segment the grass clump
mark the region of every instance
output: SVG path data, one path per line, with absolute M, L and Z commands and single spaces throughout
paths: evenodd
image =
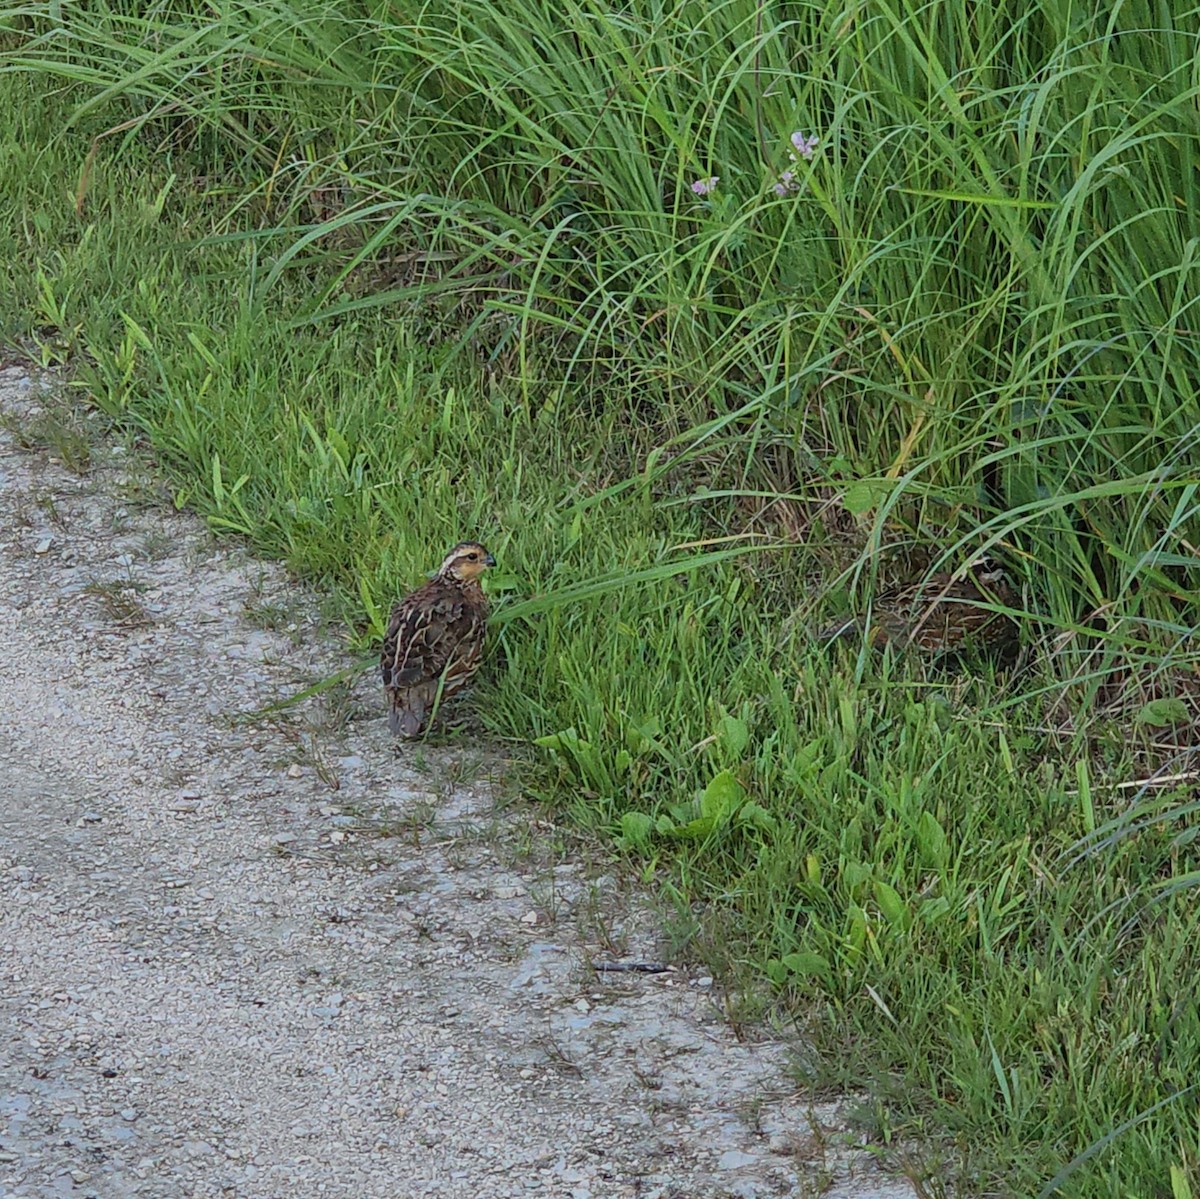
M 962 1192 L 1177 1195 L 1199 1186 L 1194 1099 L 1200 1020 L 1186 998 L 1194 973 L 1197 458 L 1195 201 L 1199 10 L 1100 6 L 755 4 L 652 6 L 326 3 L 138 6 L 110 1 L 0 9 L 0 93 L 14 132 L 0 147 L 0 231 L 8 337 L 70 364 L 104 410 L 144 431 L 169 472 L 178 498 L 327 587 L 363 641 L 379 631 L 385 605 L 462 536 L 480 536 L 497 555 L 497 658 L 478 708 L 494 734 L 538 746 L 541 791 L 622 847 L 685 908 L 702 900 L 696 944 L 729 979 L 768 982 L 821 1050 L 813 1085 L 867 1088 L 880 1141 L 922 1136 L 931 1171 L 951 1152 Z M 1017 672 L 974 661 L 957 674 L 905 658 L 814 644 L 810 631 L 835 609 L 866 607 L 887 583 L 961 565 L 985 549 L 1003 561 L 1018 588 L 1027 652 Z

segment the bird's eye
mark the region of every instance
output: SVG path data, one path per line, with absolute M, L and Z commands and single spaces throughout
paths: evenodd
M 470 561 L 478 561 L 478 553 L 473 552 L 467 555 Z

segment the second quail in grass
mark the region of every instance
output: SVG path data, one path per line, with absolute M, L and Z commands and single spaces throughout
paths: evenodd
M 863 634 L 868 642 L 879 649 L 888 644 L 898 649 L 914 648 L 928 656 L 959 655 L 975 650 L 1005 654 L 1014 652 L 1020 639 L 1017 624 L 1005 609 L 1016 608 L 1018 598 L 1001 570 L 988 563 L 970 569 L 969 573 L 957 578 L 950 572 L 936 572 L 912 586 L 883 593 L 875 599 L 869 620 L 852 617 L 826 629 L 818 639 L 827 641 L 852 633 Z

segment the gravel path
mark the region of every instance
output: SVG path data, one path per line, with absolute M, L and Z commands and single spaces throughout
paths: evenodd
M 656 956 L 646 912 L 598 869 L 542 851 L 555 834 L 528 814 L 497 811 L 504 763 L 469 749 L 393 751 L 370 680 L 339 699 L 301 704 L 268 720 L 233 721 L 342 667 L 346 653 L 312 615 L 316 605 L 275 567 L 256 562 L 157 500 L 152 479 L 116 445 L 93 444 L 84 474 L 72 473 L 90 438 L 85 419 L 11 368 L 0 374 L 0 606 L 5 613 L 0 663 L 0 1195 L 14 1199 L 168 1197 L 260 1199 L 556 1196 L 572 1199 L 803 1195 L 896 1199 L 913 1195 L 910 1185 L 881 1178 L 845 1133 L 835 1104 L 812 1109 L 789 1082 L 781 1046 L 739 1043 L 721 1019 L 708 979 L 673 973 L 596 975 L 590 961 Z M 40 437 L 54 448 L 28 452 L 17 443 Z

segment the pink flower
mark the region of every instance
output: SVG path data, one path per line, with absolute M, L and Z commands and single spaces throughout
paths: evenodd
M 716 188 L 720 181 L 720 176 L 712 176 L 705 179 L 699 179 L 695 181 L 690 185 L 692 191 L 696 196 L 701 197 L 707 196 Z

